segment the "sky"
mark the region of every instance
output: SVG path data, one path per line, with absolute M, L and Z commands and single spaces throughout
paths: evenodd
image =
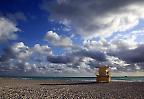
M 0 3 L 0 75 L 7 76 L 52 76 L 56 77 L 71 76 L 95 76 L 95 72 L 98 67 L 105 66 L 109 66 L 111 70 L 113 76 L 144 76 L 144 9 L 144 0 L 1 0 Z

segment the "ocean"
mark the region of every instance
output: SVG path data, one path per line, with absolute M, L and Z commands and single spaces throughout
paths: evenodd
M 86 81 L 96 81 L 96 77 L 40 77 L 36 76 L 32 77 L 28 76 L 21 76 L 23 77 L 19 76 L 10 76 L 8 77 L 0 76 L 1 79 L 1 77 L 4 78 L 8 78 L 23 79 L 38 80 L 71 80 Z M 134 82 L 144 82 L 144 76 L 127 76 L 125 77 L 112 77 L 112 81 L 119 81 Z

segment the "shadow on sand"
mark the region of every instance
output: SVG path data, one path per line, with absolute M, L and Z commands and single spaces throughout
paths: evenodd
M 51 84 L 45 83 L 39 85 L 87 85 L 91 84 L 89 85 L 94 84 L 98 84 L 95 82 L 74 82 L 70 83 L 49 83 Z

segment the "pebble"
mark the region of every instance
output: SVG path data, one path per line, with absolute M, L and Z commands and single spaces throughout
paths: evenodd
M 39 84 L 45 82 L 38 81 L 32 81 L 34 82 L 29 81 L 29 84 L 26 80 L 20 81 L 12 81 L 16 83 L 16 85 L 10 83 L 10 81 L 7 81 L 7 83 L 1 83 L 4 81 L 0 80 L 0 99 L 98 99 L 103 97 L 105 99 L 120 99 L 125 98 L 129 99 L 133 98 L 134 99 L 144 99 L 144 93 L 143 95 L 144 89 L 144 83 L 136 82 L 138 83 L 130 82 L 116 82 L 104 84 L 89 84 L 83 85 L 85 84 L 73 85 L 41 85 Z M 66 82 L 60 82 L 63 83 L 69 83 L 68 81 Z M 48 81 L 45 83 L 49 83 Z M 56 83 L 58 83 L 57 81 Z M 26 82 L 27 84 L 25 84 Z M 2 86 L 3 85 L 5 86 Z

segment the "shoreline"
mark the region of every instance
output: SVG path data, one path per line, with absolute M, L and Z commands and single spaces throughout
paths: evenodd
M 0 99 L 7 99 L 9 98 L 14 99 L 18 99 L 22 98 L 27 99 L 41 99 L 39 98 L 46 99 L 67 99 L 65 98 L 72 99 L 78 99 L 76 98 L 83 99 L 81 98 L 90 99 L 102 99 L 100 98 L 108 99 L 112 99 L 110 98 L 116 99 L 120 98 L 120 99 L 124 98 L 129 99 L 144 99 L 144 93 L 143 95 L 144 89 L 144 82 L 117 82 L 113 81 L 109 83 L 100 83 L 84 81 L 79 81 L 61 80 L 36 80 L 14 79 L 2 78 L 4 79 L 0 79 Z
M 75 80 L 78 81 L 76 80 L 83 81 L 96 81 L 96 77 L 46 77 L 32 76 L 0 76 L 0 79 L 17 79 L 22 80 L 20 79 L 29 80 Z M 144 76 L 130 76 L 124 77 L 118 76 L 120 77 L 111 77 L 111 81 L 115 81 L 114 82 L 116 81 L 125 82 L 144 82 Z

